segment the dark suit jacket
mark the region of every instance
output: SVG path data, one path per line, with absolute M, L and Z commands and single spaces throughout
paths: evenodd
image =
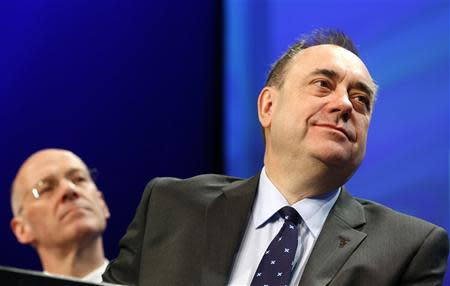
M 103 276 L 104 281 L 132 285 L 202 285 L 207 286 L 226 285 L 250 216 L 259 180 L 258 176 L 246 180 L 216 175 L 204 175 L 184 180 L 165 178 L 152 180 L 146 188 L 136 214 L 120 244 L 120 255 L 111 262 Z M 422 220 L 401 214 L 375 203 L 353 198 L 347 191 L 343 190 L 328 217 L 313 249 L 301 279 L 300 285 L 310 286 L 321 285 L 377 285 L 440 285 L 446 268 L 449 244 L 446 232 L 441 228 Z

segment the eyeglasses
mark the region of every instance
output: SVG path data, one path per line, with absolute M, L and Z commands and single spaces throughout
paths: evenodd
M 38 182 L 35 187 L 31 190 L 32 194 L 35 199 L 40 199 L 44 197 L 48 197 L 53 195 L 55 190 L 58 188 L 62 180 L 61 179 L 57 179 L 53 177 L 52 177 L 44 179 Z M 76 175 L 78 176 L 67 178 L 63 178 L 65 179 L 70 183 L 76 186 L 82 185 L 84 183 L 89 181 L 90 180 L 86 177 L 81 175 Z
M 94 183 L 93 177 L 96 177 L 97 172 L 94 168 L 88 172 L 76 169 L 73 169 L 66 173 L 63 177 L 49 176 L 41 180 L 39 180 L 31 190 L 31 194 L 35 200 L 40 200 L 47 199 L 51 198 L 60 185 L 62 180 L 66 180 L 70 184 L 74 186 L 80 187 L 89 183 Z M 22 199 L 22 202 L 18 210 L 19 215 L 23 208 L 23 203 L 24 199 Z

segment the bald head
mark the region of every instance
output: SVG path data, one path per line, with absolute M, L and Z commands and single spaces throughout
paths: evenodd
M 56 173 L 61 168 L 65 166 L 69 166 L 72 168 L 77 168 L 87 172 L 87 167 L 83 161 L 76 155 L 70 151 L 62 149 L 44 149 L 36 152 L 26 159 L 19 169 L 13 182 L 11 193 L 11 203 L 13 214 L 14 216 L 18 215 L 24 198 L 27 193 L 31 191 L 35 183 L 49 175 Z
M 11 202 L 14 215 L 10 222 L 10 226 L 19 243 L 33 246 L 38 253 L 45 271 L 66 275 L 83 276 L 93 268 L 104 262 L 102 238 L 110 214 L 102 193 L 98 189 L 91 177 L 85 163 L 80 158 L 70 151 L 59 149 L 44 149 L 33 154 L 26 160 L 19 169 L 12 186 Z M 85 270 L 77 272 L 68 271 L 73 265 L 72 254 L 76 253 L 77 260 L 81 257 L 81 262 L 77 261 L 76 269 L 81 265 L 87 266 Z M 66 258 L 70 266 L 61 266 Z M 79 253 L 85 250 L 90 253 L 87 256 Z

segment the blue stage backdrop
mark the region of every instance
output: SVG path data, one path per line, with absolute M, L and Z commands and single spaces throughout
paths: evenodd
M 112 213 L 105 236 L 105 250 L 109 259 L 116 256 L 118 243 L 134 213 L 143 189 L 148 180 L 157 176 L 186 177 L 208 172 L 226 173 L 246 177 L 254 175 L 262 166 L 262 140 L 256 112 L 256 99 L 271 63 L 301 34 L 318 27 L 337 27 L 349 33 L 359 45 L 362 56 L 381 88 L 369 136 L 367 155 L 363 166 L 347 186 L 354 195 L 369 198 L 449 228 L 449 117 L 449 5 L 447 0 L 399 1 L 312 1 L 223 0 L 223 12 L 220 1 L 80 1 L 21 0 L 0 2 L 0 129 L 4 133 L 0 145 L 0 237 L 0 264 L 40 270 L 38 258 L 32 249 L 18 244 L 9 229 L 9 188 L 17 168 L 26 157 L 40 148 L 55 147 L 71 149 L 99 171 L 98 184 L 103 191 Z
M 256 100 L 271 64 L 302 34 L 321 27 L 339 28 L 351 36 L 357 44 L 362 57 L 380 88 L 370 128 L 366 158 L 361 168 L 346 186 L 353 195 L 374 200 L 400 211 L 422 218 L 449 229 L 449 2 L 444 0 L 398 1 L 341 1 L 295 1 L 225 0 L 224 65 L 224 155 L 226 174 L 247 177 L 256 174 L 262 168 L 263 148 L 262 137 L 257 116 Z
M 39 259 L 31 248 L 18 244 L 9 228 L 11 213 L 9 203 L 9 188 L 15 173 L 23 160 L 33 152 L 41 148 L 52 147 L 67 148 L 80 155 L 91 166 L 98 170 L 98 185 L 103 191 L 112 213 L 104 238 L 107 257 L 111 259 L 117 255 L 118 242 L 132 218 L 146 183 L 155 176 L 171 176 L 186 177 L 208 172 L 221 172 L 221 56 L 221 6 L 213 1 L 86 1 L 19 0 L 0 2 L 0 129 L 3 135 L 0 141 L 0 264 L 35 269 L 40 269 Z

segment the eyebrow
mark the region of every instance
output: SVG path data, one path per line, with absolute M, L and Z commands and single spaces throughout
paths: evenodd
M 89 172 L 85 172 L 83 169 L 79 168 L 72 168 L 68 170 L 62 175 L 65 177 L 69 177 L 75 175 L 73 174 L 81 173 L 85 173 L 88 175 L 90 175 Z M 45 182 L 53 179 L 57 176 L 54 174 L 50 174 L 38 180 L 36 184 L 40 182 Z
M 69 169 L 66 173 L 65 171 L 65 176 L 70 176 L 77 173 L 84 173 L 89 174 L 89 172 L 80 168 L 73 168 Z
M 322 75 L 332 79 L 337 79 L 338 77 L 338 73 L 332 70 L 326 69 L 316 69 L 310 74 L 313 75 Z
M 331 79 L 336 80 L 340 77 L 339 76 L 338 73 L 333 70 L 325 69 L 316 69 L 310 74 L 313 75 L 322 75 Z M 366 83 L 359 81 L 357 81 L 352 83 L 353 87 L 366 93 L 372 98 L 373 98 L 375 93 L 373 89 L 369 87 Z
M 354 82 L 354 87 L 359 90 L 361 90 L 366 93 L 372 98 L 374 97 L 374 91 L 366 84 L 362 82 L 358 81 L 355 84 Z

